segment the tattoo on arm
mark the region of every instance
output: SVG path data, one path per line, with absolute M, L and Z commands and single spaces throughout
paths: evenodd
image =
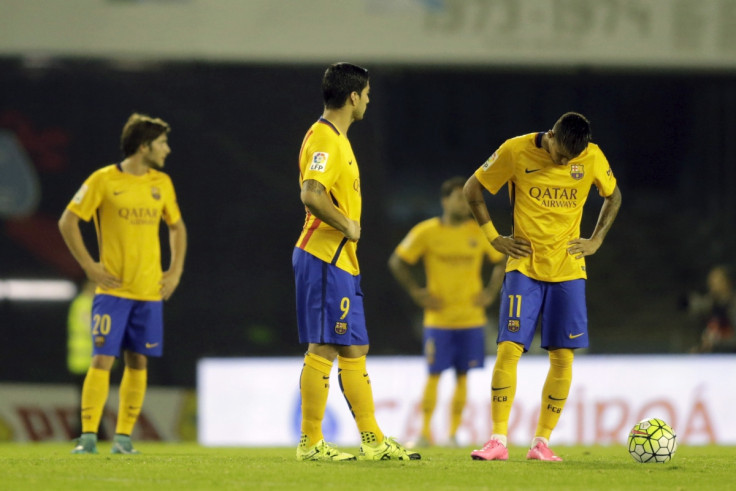
M 312 179 L 309 179 L 303 182 L 303 190 L 314 193 L 320 195 L 325 194 L 325 188 L 322 184 L 317 181 Z

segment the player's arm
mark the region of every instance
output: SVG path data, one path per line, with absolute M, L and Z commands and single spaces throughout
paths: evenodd
M 183 271 L 185 258 L 187 247 L 187 232 L 183 219 L 179 219 L 175 224 L 168 226 L 169 230 L 169 238 L 171 262 L 168 270 L 163 273 L 161 283 L 161 294 L 163 300 L 168 300 L 174 292 L 178 285 Z
M 569 241 L 568 253 L 576 256 L 577 259 L 594 254 L 601 246 L 605 237 L 612 225 L 621 205 L 622 199 L 621 193 L 617 185 L 612 194 L 605 198 L 593 233 L 589 239 L 580 238 Z
M 433 309 L 437 309 L 441 307 L 441 300 L 430 293 L 427 288 L 419 285 L 412 273 L 411 265 L 405 261 L 395 252 L 389 258 L 388 266 L 391 272 L 400 285 L 404 288 L 416 304 L 422 308 Z
M 346 217 L 337 207 L 335 207 L 324 186 L 316 180 L 312 179 L 307 179 L 302 183 L 301 194 L 301 200 L 311 214 L 344 234 L 349 239 L 355 241 L 359 240 L 361 232 L 361 228 L 359 223 Z
M 518 259 L 519 258 L 528 256 L 531 252 L 530 242 L 525 239 L 508 236 L 503 236 L 498 233 L 492 223 L 483 193 L 484 187 L 478 180 L 475 175 L 472 175 L 465 184 L 463 189 L 464 195 L 470 206 L 474 217 L 488 240 L 495 249 L 502 253 Z
M 71 253 L 85 272 L 88 278 L 99 286 L 109 289 L 117 288 L 121 286 L 121 281 L 106 270 L 100 262 L 96 262 L 91 256 L 84 242 L 79 226 L 80 218 L 68 209 L 65 209 L 58 223 L 61 234 L 65 242 Z
M 505 266 L 506 262 L 505 259 L 494 265 L 488 284 L 480 293 L 477 302 L 478 305 L 485 307 L 491 306 L 497 297 L 501 289 L 505 273 Z

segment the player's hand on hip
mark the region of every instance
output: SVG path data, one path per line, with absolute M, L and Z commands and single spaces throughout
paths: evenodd
M 579 239 L 574 239 L 568 242 L 568 253 L 575 256 L 575 259 L 581 259 L 586 256 L 593 255 L 599 248 L 601 244 L 600 240 L 577 238 Z
M 505 236 L 498 236 L 492 241 L 492 246 L 500 252 L 508 255 L 516 259 L 527 257 L 532 253 L 531 244 L 528 240 L 519 237 Z
M 410 293 L 410 295 L 416 304 L 421 307 L 426 309 L 433 310 L 439 310 L 442 306 L 442 300 L 439 298 L 433 295 L 425 288 L 414 288 Z
M 181 275 L 171 271 L 166 271 L 168 272 L 163 273 L 162 278 L 160 282 L 160 292 L 163 300 L 168 300 L 173 294 L 179 283 Z
M 484 288 L 481 292 L 480 291 L 474 300 L 474 305 L 485 308 L 493 304 L 494 300 L 495 300 L 496 296 Z
M 108 272 L 100 262 L 95 262 L 85 272 L 88 278 L 97 285 L 105 289 L 112 289 L 119 288 L 122 284 L 121 280 Z
M 348 219 L 348 225 L 347 229 L 344 234 L 348 239 L 356 242 L 360 239 L 361 231 L 361 227 L 359 222 L 354 220 Z

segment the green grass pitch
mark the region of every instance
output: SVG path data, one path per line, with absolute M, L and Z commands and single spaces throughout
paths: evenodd
M 295 490 L 487 490 L 521 489 L 540 490 L 632 490 L 641 491 L 664 490 L 736 489 L 735 466 L 736 446 L 681 446 L 671 462 L 663 464 L 641 464 L 634 462 L 623 446 L 554 446 L 555 452 L 565 460 L 560 463 L 525 461 L 526 448 L 510 447 L 510 460 L 506 462 L 473 461 L 469 455 L 471 448 L 450 449 L 437 447 L 422 450 L 423 460 L 408 462 L 346 462 L 340 463 L 296 462 L 293 448 L 206 448 L 192 443 L 170 444 L 139 442 L 136 446 L 143 454 L 134 456 L 109 455 L 110 443 L 100 442 L 100 455 L 70 455 L 72 444 L 51 443 L 29 444 L 0 443 L 0 490 L 130 489 L 141 490 L 228 490 L 232 489 Z M 357 452 L 355 448 L 345 447 L 345 451 Z

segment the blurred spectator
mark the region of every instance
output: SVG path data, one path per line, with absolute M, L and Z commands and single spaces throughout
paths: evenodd
M 701 353 L 716 352 L 736 352 L 736 336 L 734 330 L 736 323 L 736 294 L 730 269 L 723 265 L 717 265 L 710 270 L 707 277 L 707 292 L 703 294 L 694 292 L 687 297 L 686 303 L 689 314 L 698 319 L 699 325 L 705 326 L 698 344 L 692 348 L 691 352 Z
M 90 365 L 92 356 L 91 313 L 96 284 L 86 279 L 78 294 L 73 300 L 70 305 L 67 320 L 67 367 L 77 391 L 77 405 L 81 405 L 81 392 L 85 377 Z M 74 425 L 71 429 L 74 436 L 80 434 L 81 428 L 80 410 L 77 410 Z M 101 433 L 100 439 L 106 439 L 106 435 Z

